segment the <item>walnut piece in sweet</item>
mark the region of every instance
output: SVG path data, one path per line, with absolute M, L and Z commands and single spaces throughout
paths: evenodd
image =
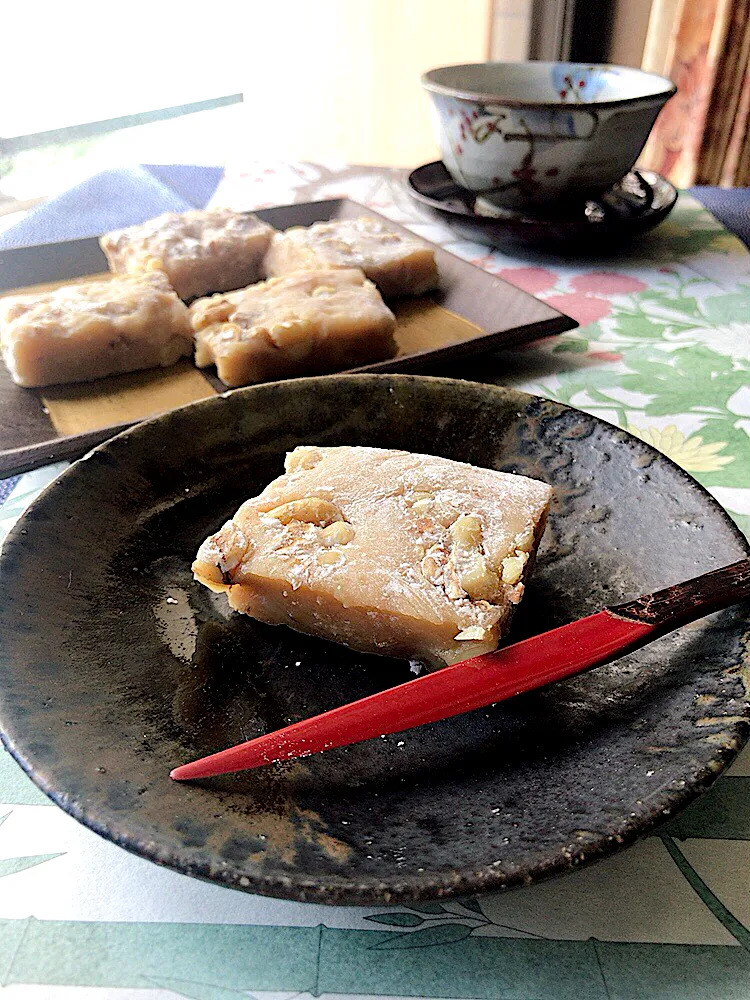
M 321 535 L 321 540 L 324 545 L 329 546 L 346 545 L 354 538 L 354 530 L 351 525 L 342 520 L 338 520 L 323 528 Z
M 290 501 L 265 512 L 267 516 L 274 518 L 286 525 L 294 520 L 313 524 L 324 528 L 339 521 L 343 521 L 343 515 L 340 509 L 325 499 L 313 496 L 309 496 L 296 500 Z
M 500 582 L 497 571 L 490 565 L 482 549 L 482 522 L 476 514 L 459 516 L 450 529 L 453 544 L 450 558 L 456 569 L 459 584 L 465 593 L 473 600 L 484 600 L 491 601 L 499 594 Z

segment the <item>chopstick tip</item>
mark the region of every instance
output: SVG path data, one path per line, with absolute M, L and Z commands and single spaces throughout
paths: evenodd
M 242 744 L 236 747 L 185 763 L 172 769 L 169 774 L 170 778 L 175 781 L 183 781 L 197 779 L 209 778 L 265 765 L 273 761 L 263 755 L 248 753 L 248 744 Z

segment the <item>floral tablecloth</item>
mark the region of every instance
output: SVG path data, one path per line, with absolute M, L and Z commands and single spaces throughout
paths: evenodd
M 8 998 L 123 1000 L 290 998 L 302 995 L 491 998 L 514 1000 L 684 1000 L 746 1000 L 750 995 L 750 752 L 746 749 L 710 791 L 679 816 L 625 852 L 594 866 L 527 889 L 452 902 L 390 908 L 337 908 L 264 899 L 204 884 L 135 858 L 83 828 L 44 798 L 5 753 L 0 753 L 0 981 Z M 567 259 L 528 253 L 522 259 L 470 244 L 421 214 L 407 198 L 399 172 L 299 165 L 264 165 L 228 174 L 218 187 L 213 202 L 243 209 L 347 194 L 578 318 L 580 330 L 485 360 L 458 373 L 518 387 L 577 406 L 629 429 L 662 450 L 701 481 L 750 535 L 750 253 L 692 198 L 682 195 L 670 219 L 616 259 Z M 64 465 L 29 472 L 15 483 L 0 511 L 0 533 L 4 533 L 38 492 Z

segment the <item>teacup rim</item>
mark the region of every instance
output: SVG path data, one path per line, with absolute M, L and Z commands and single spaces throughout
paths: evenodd
M 552 101 L 538 101 L 504 97 L 499 93 L 484 92 L 448 86 L 432 79 L 433 75 L 447 69 L 471 69 L 479 66 L 518 67 L 519 62 L 495 61 L 490 60 L 483 62 L 448 64 L 432 68 L 421 75 L 421 84 L 428 92 L 477 102 L 498 104 L 511 108 L 532 108 L 601 109 L 647 101 L 652 101 L 663 98 L 665 102 L 675 94 L 678 88 L 672 80 L 664 76 L 634 67 L 623 66 L 618 64 L 565 61 L 552 61 L 530 60 L 525 64 L 542 67 L 579 67 L 584 66 L 588 69 L 622 70 L 627 73 L 648 77 L 663 84 L 663 89 L 644 95 L 611 99 L 602 101 L 582 101 L 573 105 L 562 100 Z

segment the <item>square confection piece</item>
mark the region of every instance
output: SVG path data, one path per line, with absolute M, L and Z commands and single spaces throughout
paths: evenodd
M 434 665 L 449 664 L 496 648 L 520 599 L 543 530 L 552 490 L 541 482 L 432 456 L 364 447 L 307 447 L 299 447 L 286 456 L 286 473 L 268 485 L 260 495 L 245 502 L 232 519 L 202 544 L 192 569 L 197 579 L 215 592 L 226 591 L 230 606 L 263 622 L 281 624 L 367 652 L 415 659 Z
M 397 351 L 394 339 L 395 319 L 375 287 L 359 270 L 306 271 L 272 279 L 233 293 L 206 298 L 193 303 L 190 310 L 196 345 L 195 364 L 200 367 L 216 364 L 218 377 L 227 385 L 233 387 L 295 375 L 327 373 L 352 368 L 392 356 Z
M 177 296 L 163 274 L 152 273 L 138 277 L 127 277 L 62 286 L 52 291 L 0 299 L 0 345 L 4 361 L 16 383 L 28 387 L 91 380 L 118 373 L 169 365 L 192 353 L 192 334 L 187 307 Z
M 415 296 L 437 288 L 439 278 L 433 250 L 423 242 L 410 235 L 394 232 L 377 220 L 367 217 L 312 224 L 309 228 L 294 227 L 274 236 L 264 262 L 267 275 L 280 275 L 303 269 L 334 268 L 359 268 L 378 288 L 384 297 Z
M 178 295 L 185 300 L 215 292 L 241 288 L 262 278 L 261 265 L 274 230 L 251 214 L 234 212 L 227 209 L 214 209 L 165 214 L 139 225 L 101 236 L 100 243 L 113 273 L 138 274 L 155 270 L 164 272 Z

